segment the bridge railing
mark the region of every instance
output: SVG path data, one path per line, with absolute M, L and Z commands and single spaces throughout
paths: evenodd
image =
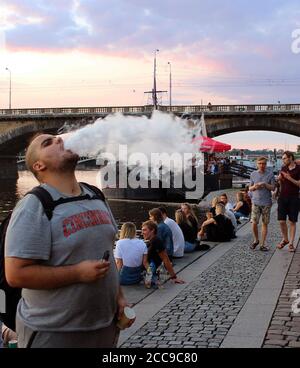
M 153 105 L 146 105 L 144 106 L 127 106 L 95 107 L 73 107 L 51 108 L 32 108 L 24 109 L 26 108 L 14 109 L 0 109 L 0 116 L 24 116 L 31 115 L 29 116 L 46 115 L 84 115 L 88 114 L 95 115 L 104 115 L 118 112 L 126 114 L 136 114 L 149 113 L 153 111 Z M 209 105 L 190 105 L 166 106 L 160 106 L 157 108 L 161 111 L 186 114 L 201 113 L 201 112 L 208 113 L 251 113 L 284 112 L 300 112 L 300 104 L 270 104 L 248 105 Z

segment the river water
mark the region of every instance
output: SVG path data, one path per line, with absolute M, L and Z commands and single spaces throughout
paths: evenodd
M 20 199 L 38 183 L 32 174 L 27 171 L 19 171 L 19 179 L 15 182 L 8 182 L 4 180 L 0 180 L 0 220 L 1 222 L 14 207 L 18 200 Z M 131 221 L 135 223 L 138 229 L 140 228 L 142 222 L 148 220 L 148 211 L 152 208 L 159 206 L 160 202 L 127 201 L 129 200 L 108 200 L 114 216 L 119 224 L 127 221 Z M 76 173 L 77 180 L 89 183 L 89 184 L 96 185 L 96 179 L 98 172 L 97 170 L 83 171 L 78 170 Z M 175 209 L 180 205 L 177 204 L 166 204 L 169 214 L 169 216 L 174 218 Z

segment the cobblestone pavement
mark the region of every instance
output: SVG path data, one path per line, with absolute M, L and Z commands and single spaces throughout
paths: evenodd
M 252 235 L 248 233 L 235 240 L 236 245 L 227 252 L 204 272 L 201 274 L 141 328 L 125 341 L 121 346 L 135 348 L 141 347 L 148 348 L 219 347 L 246 301 L 275 250 L 275 245 L 279 238 L 279 232 L 274 213 L 269 228 L 268 244 L 273 246 L 269 252 L 251 251 L 248 246 L 252 241 Z
M 292 304 L 297 298 L 290 296 L 294 290 L 299 290 L 298 301 L 300 296 L 300 250 L 299 245 L 293 258 L 282 290 L 268 330 L 265 339 L 263 346 L 265 348 L 295 347 L 300 348 L 300 313 L 293 313 L 291 308 Z M 300 300 L 298 308 L 300 312 Z

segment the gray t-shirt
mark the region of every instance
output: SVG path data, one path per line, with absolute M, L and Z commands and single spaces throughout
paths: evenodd
M 260 206 L 271 206 L 272 202 L 271 191 L 265 188 L 261 188 L 251 192 L 252 194 L 252 199 L 251 197 L 252 203 L 253 203 Z M 261 173 L 257 170 L 251 173 L 250 180 L 250 186 L 251 186 L 260 182 L 262 182 L 267 184 L 274 185 L 275 183 L 275 178 L 272 169 L 266 169 L 264 173 Z
M 103 201 L 86 199 L 59 205 L 54 210 L 51 222 L 46 216 L 39 200 L 35 195 L 29 194 L 19 201 L 13 212 L 6 235 L 5 256 L 39 260 L 40 265 L 51 266 L 60 266 L 76 264 L 85 260 L 101 260 L 105 250 L 109 250 L 111 255 L 109 272 L 104 278 L 92 283 L 79 283 L 51 290 L 43 290 L 23 289 L 22 298 L 18 305 L 17 315 L 28 327 L 38 331 L 84 331 L 100 329 L 110 325 L 116 312 L 117 306 L 116 301 L 119 285 L 118 273 L 113 257 L 113 247 L 117 227 L 109 208 Z M 50 192 L 54 200 L 64 197 L 68 197 L 48 185 L 41 185 Z M 88 189 L 81 185 L 83 194 L 94 194 Z

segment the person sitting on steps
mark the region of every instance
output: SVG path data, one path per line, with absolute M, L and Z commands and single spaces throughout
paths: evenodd
M 234 228 L 230 219 L 225 216 L 225 206 L 221 203 L 216 204 L 216 216 L 210 216 L 207 220 L 203 222 L 199 235 L 202 239 L 206 235 L 207 241 L 224 242 L 229 241 L 236 236 L 234 236 Z

